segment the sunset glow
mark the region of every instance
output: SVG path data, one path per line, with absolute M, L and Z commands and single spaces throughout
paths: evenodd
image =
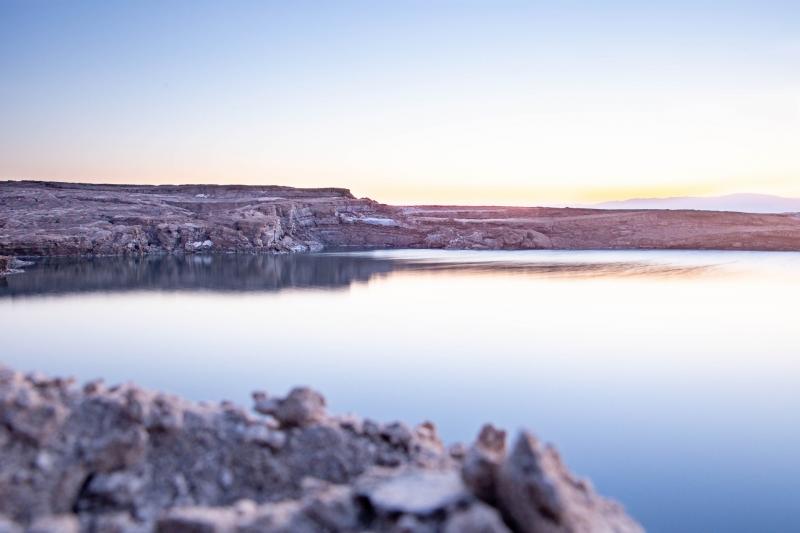
M 753 192 L 800 196 L 800 11 L 793 2 L 676 2 L 655 6 L 627 1 L 593 5 L 504 2 L 295 3 L 248 3 L 229 9 L 222 2 L 160 3 L 157 21 L 150 16 L 152 3 L 44 3 L 10 1 L 0 7 L 0 179 L 32 179 L 118 183 L 233 183 L 349 187 L 355 194 L 395 203 L 520 204 L 586 202 L 641 196 L 700 195 Z

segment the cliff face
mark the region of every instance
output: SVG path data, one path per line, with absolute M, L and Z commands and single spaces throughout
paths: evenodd
M 298 252 L 347 247 L 488 249 L 707 249 L 800 250 L 800 215 L 753 214 L 724 212 L 630 210 L 615 211 L 580 209 L 433 206 L 421 207 L 387 206 L 368 199 L 356 199 L 345 189 L 300 189 L 272 186 L 125 186 L 30 182 L 0 182 L 0 255 L 108 255 L 183 252 Z
M 307 251 L 323 247 L 308 230 L 315 222 L 329 224 L 338 222 L 336 213 L 341 212 L 357 217 L 357 213 L 370 208 L 373 202 L 356 200 L 347 191 L 339 189 L 294 189 L 282 187 L 196 186 L 160 187 L 113 186 L 25 182 L 5 182 L 0 185 L 0 249 L 10 255 L 108 255 L 159 252 L 192 252 Z
M 354 417 L 328 416 L 323 396 L 307 388 L 294 389 L 286 398 L 270 398 L 265 392 L 254 393 L 254 413 L 227 403 L 216 405 L 197 404 L 130 385 L 108 387 L 97 381 L 78 388 L 71 380 L 22 375 L 0 365 L 0 530 L 65 532 L 311 532 L 402 531 L 406 532 L 561 533 L 596 532 L 638 533 L 643 530 L 618 505 L 597 495 L 588 482 L 573 477 L 552 448 L 541 445 L 532 435 L 523 432 L 507 452 L 505 432 L 486 425 L 472 446 L 443 447 L 431 422 L 412 428 L 400 423 L 383 424 Z

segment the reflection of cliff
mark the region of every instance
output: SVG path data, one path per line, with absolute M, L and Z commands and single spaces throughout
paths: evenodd
M 295 254 L 263 255 L 195 255 L 191 256 L 153 255 L 134 258 L 108 257 L 69 259 L 65 258 L 42 260 L 27 268 L 24 274 L 11 276 L 0 280 L 0 297 L 45 294 L 60 294 L 82 292 L 112 292 L 142 290 L 206 290 L 226 292 L 245 291 L 275 291 L 287 288 L 344 288 L 357 281 L 366 281 L 373 276 L 391 271 L 393 262 L 374 258 Z

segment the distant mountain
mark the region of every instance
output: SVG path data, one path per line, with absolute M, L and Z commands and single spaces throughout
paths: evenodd
M 730 211 L 756 213 L 771 213 L 800 212 L 800 198 L 789 198 L 771 195 L 742 193 L 711 197 L 682 197 L 633 199 L 600 203 L 589 207 L 604 209 L 652 209 L 693 210 Z

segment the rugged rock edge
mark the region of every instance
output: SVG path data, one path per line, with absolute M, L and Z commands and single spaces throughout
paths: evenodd
M 308 388 L 296 388 L 283 398 L 273 398 L 262 392 L 254 393 L 254 413 L 231 404 L 197 404 L 129 384 L 109 387 L 98 381 L 78 387 L 73 380 L 21 374 L 0 365 L 0 532 L 63 532 L 315 532 L 398 531 L 409 532 L 642 532 L 642 528 L 617 504 L 597 495 L 589 483 L 571 475 L 554 449 L 543 445 L 530 433 L 522 432 L 507 452 L 505 433 L 487 424 L 471 446 L 444 447 L 430 422 L 411 428 L 401 423 L 382 424 L 356 417 L 327 415 L 323 396 Z
M 606 210 L 528 207 L 446 206 L 393 206 L 355 197 L 345 189 L 300 189 L 276 186 L 132 186 L 20 181 L 0 181 L 0 255 L 29 256 L 130 255 L 161 253 L 210 253 L 311 252 L 334 248 L 437 248 L 460 249 L 677 249 L 754 250 L 800 250 L 800 214 L 760 214 L 725 212 L 649 210 Z

